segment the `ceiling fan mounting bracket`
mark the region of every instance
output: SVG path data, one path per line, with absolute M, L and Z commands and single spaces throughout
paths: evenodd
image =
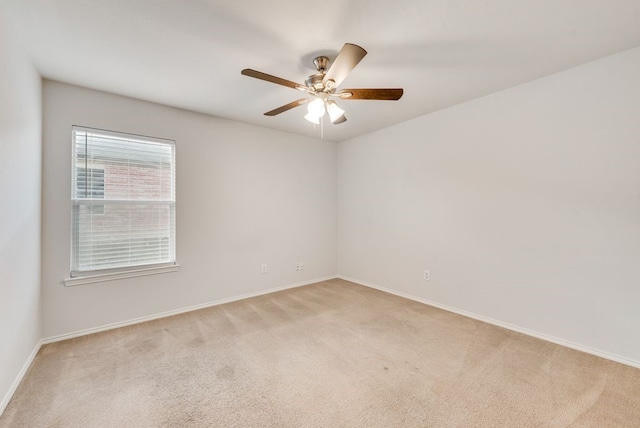
M 315 67 L 318 72 L 324 74 L 326 71 L 328 67 L 330 61 L 328 57 L 324 56 L 317 56 L 313 61 Z

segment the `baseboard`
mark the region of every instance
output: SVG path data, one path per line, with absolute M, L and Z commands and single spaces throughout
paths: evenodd
M 7 392 L 4 397 L 0 403 L 0 416 L 1 416 L 12 398 L 14 394 L 34 360 L 44 341 L 39 340 L 24 364 L 10 388 Z
M 337 276 L 330 276 L 306 281 L 246 294 L 234 297 L 196 305 L 146 316 L 124 321 L 87 329 L 80 330 L 75 332 L 40 339 L 27 359 L 18 375 L 0 403 L 0 415 L 2 415 L 7 406 L 34 360 L 38 352 L 43 345 L 113 329 L 171 316 L 193 311 L 258 296 L 308 285 L 319 282 L 337 278 Z
M 330 276 L 287 285 L 242 295 L 177 309 L 119 322 L 109 324 L 45 338 L 40 341 L 42 345 L 61 341 L 87 335 L 141 323 L 180 314 L 194 311 L 210 307 L 245 299 L 312 284 L 318 282 L 324 281 L 337 278 L 337 276 Z
M 563 346 L 603 358 L 640 369 L 640 361 L 634 360 L 586 346 L 545 334 L 500 321 L 453 307 L 445 305 L 426 299 L 421 298 L 366 282 L 345 276 L 341 275 L 337 275 L 338 278 L 371 288 L 411 300 L 441 309 L 480 321 L 530 336 Z

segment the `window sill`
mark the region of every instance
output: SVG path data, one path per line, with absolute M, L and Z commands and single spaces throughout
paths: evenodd
M 67 287 L 72 286 L 96 283 L 121 279 L 165 273 L 175 272 L 179 270 L 179 264 L 173 264 L 175 265 L 135 269 L 111 273 L 65 278 L 62 283 Z

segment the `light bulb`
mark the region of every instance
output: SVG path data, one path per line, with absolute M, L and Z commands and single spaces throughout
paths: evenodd
M 330 117 L 331 122 L 334 122 L 344 115 L 345 111 L 338 106 L 334 101 L 328 101 L 327 104 L 327 111 Z
M 313 116 L 319 118 L 324 115 L 325 111 L 325 108 L 323 100 L 319 98 L 315 98 L 308 106 L 308 113 Z

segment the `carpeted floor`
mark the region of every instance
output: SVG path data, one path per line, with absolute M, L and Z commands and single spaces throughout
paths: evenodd
M 640 427 L 640 370 L 629 367 L 341 280 L 333 280 L 44 346 L 0 420 L 0 427 L 433 427 Z

